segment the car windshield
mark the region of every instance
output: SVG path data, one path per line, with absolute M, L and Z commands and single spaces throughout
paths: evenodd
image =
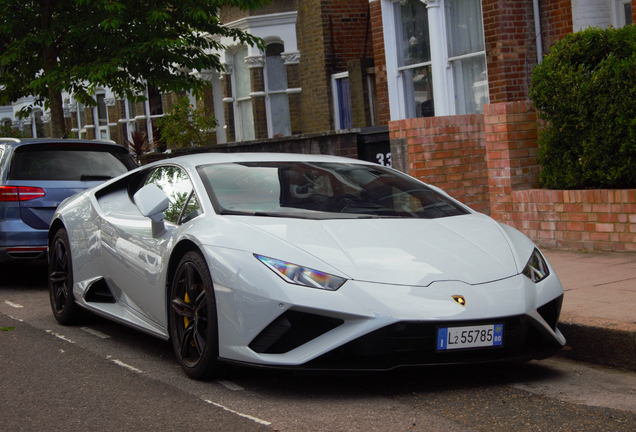
M 64 147 L 57 148 L 50 146 L 32 146 L 20 147 L 15 153 L 12 160 L 8 180 L 48 180 L 67 181 L 72 180 L 83 181 L 104 180 L 112 178 L 124 173 L 133 168 L 126 152 L 105 151 L 98 148 L 92 149 L 85 149 L 81 148 L 75 149 Z
M 433 189 L 401 173 L 383 167 L 350 163 L 313 162 L 252 162 L 240 163 L 213 164 L 197 167 L 217 213 L 224 214 L 321 219 L 350 218 L 437 218 L 467 214 L 467 210 Z

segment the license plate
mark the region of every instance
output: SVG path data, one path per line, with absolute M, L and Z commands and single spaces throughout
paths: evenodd
M 503 345 L 503 323 L 495 324 L 472 326 L 454 327 L 446 327 L 438 328 L 437 339 L 437 350 L 465 349 L 468 348 L 495 347 Z

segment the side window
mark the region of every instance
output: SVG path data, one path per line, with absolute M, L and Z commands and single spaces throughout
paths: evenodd
M 201 214 L 201 209 L 200 204 L 196 195 L 196 194 L 192 193 L 192 194 L 186 205 L 182 218 L 181 223 L 184 223 L 188 221 Z
M 184 170 L 175 166 L 163 166 L 153 170 L 146 180 L 145 184 L 154 184 L 166 193 L 170 202 L 169 208 L 165 212 L 165 219 L 172 223 L 177 224 L 183 209 L 186 207 L 183 220 L 184 221 L 191 219 L 200 212 L 200 206 L 192 187 L 191 181 Z

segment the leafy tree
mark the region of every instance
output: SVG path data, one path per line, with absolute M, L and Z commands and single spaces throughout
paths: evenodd
M 172 105 L 170 111 L 157 120 L 163 142 L 170 147 L 181 147 L 198 146 L 209 144 L 211 136 L 218 124 L 215 118 L 207 116 L 203 108 L 193 108 L 190 104 L 188 98 L 182 97 L 176 103 Z
M 208 36 L 215 35 L 232 38 L 242 44 L 263 46 L 261 40 L 237 29 L 225 28 L 218 20 L 220 8 L 227 5 L 245 9 L 259 8 L 270 0 L 182 0 L 176 2 L 169 0 L 0 0 L 0 69 L 0 104 L 9 104 L 25 96 L 35 96 L 37 105 L 50 108 L 53 136 L 58 137 L 65 133 L 61 92 L 70 91 L 82 103 L 89 106 L 96 105 L 91 95 L 97 87 L 108 87 L 119 94 L 138 101 L 147 85 L 151 85 L 163 92 L 191 90 L 200 91 L 206 83 L 189 72 L 193 70 L 221 70 L 219 57 L 211 52 L 225 49 L 224 45 Z

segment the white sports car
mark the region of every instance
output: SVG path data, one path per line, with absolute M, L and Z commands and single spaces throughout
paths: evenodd
M 557 326 L 563 298 L 561 282 L 536 246 L 519 232 L 461 204 L 436 187 L 425 184 L 395 170 L 362 161 L 329 156 L 282 154 L 202 154 L 169 159 L 144 166 L 65 200 L 54 215 L 49 234 L 50 297 L 54 316 L 62 324 L 77 323 L 85 309 L 172 342 L 179 362 L 189 377 L 203 379 L 220 374 L 227 364 L 310 370 L 385 370 L 400 366 L 512 360 L 542 359 L 557 354 L 566 343 Z

